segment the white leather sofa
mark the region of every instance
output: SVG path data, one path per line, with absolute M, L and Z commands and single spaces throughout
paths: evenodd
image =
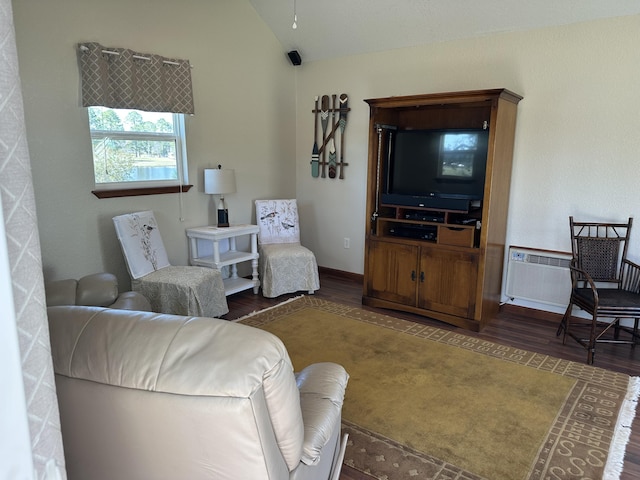
M 60 411 L 67 472 L 70 480 L 184 480 L 338 479 L 347 440 L 340 437 L 341 411 L 348 375 L 340 365 L 329 363 L 313 364 L 295 375 L 286 349 L 278 338 L 265 331 L 224 320 L 80 306 L 56 306 L 48 308 L 52 352 Z

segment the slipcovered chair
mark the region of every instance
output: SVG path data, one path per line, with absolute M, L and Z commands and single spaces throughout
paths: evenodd
M 79 279 L 66 279 L 46 282 L 45 286 L 46 302 L 47 306 L 73 305 L 98 306 L 119 309 L 151 311 L 151 306 L 147 298 L 137 292 L 130 291 L 119 293 L 117 278 L 112 273 L 102 272 L 85 276 Z
M 569 218 L 573 259 L 570 267 L 572 287 L 569 303 L 557 332 L 559 336 L 564 330 L 563 345 L 570 336 L 587 350 L 587 363 L 593 365 L 597 343 L 629 344 L 633 349 L 640 338 L 638 327 L 640 316 L 640 266 L 627 259 L 627 252 L 632 223 L 632 217 L 625 223 L 577 222 L 571 217 Z M 573 307 L 578 307 L 591 316 L 587 319 L 572 316 Z M 621 322 L 626 318 L 632 325 L 625 325 Z
M 286 200 L 256 200 L 256 220 L 259 227 L 258 241 L 259 245 L 259 272 L 264 297 L 273 298 L 288 293 L 293 293 L 299 291 L 307 291 L 310 295 L 320 288 L 317 263 L 314 253 L 300 244 L 300 235 L 297 203 L 295 199 Z
M 171 266 L 152 210 L 115 216 L 113 220 L 118 239 L 122 248 L 127 268 L 132 280 L 132 290 L 139 292 L 149 299 L 153 311 L 170 314 L 218 317 L 229 312 L 222 278 L 220 270 L 196 266 Z
M 277 337 L 265 331 L 225 320 L 76 306 L 48 308 L 50 338 L 68 480 L 240 480 L 337 480 L 342 466 L 346 436 L 341 436 L 341 413 L 348 374 L 336 363 L 318 363 L 308 366 L 295 376 L 286 348 Z

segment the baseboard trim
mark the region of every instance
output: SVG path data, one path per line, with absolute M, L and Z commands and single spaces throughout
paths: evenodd
M 364 276 L 361 274 L 334 269 L 319 266 L 318 268 L 319 272 L 326 275 L 330 275 L 335 277 L 340 278 L 346 279 L 358 282 L 363 285 L 364 280 Z
M 535 319 L 559 323 L 564 315 L 555 312 L 551 312 L 514 304 L 504 304 L 500 307 L 500 311 L 516 316 L 519 315 Z

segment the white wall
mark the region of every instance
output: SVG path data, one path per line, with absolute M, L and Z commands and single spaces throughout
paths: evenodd
M 253 200 L 274 195 L 295 196 L 294 152 L 295 118 L 294 68 L 273 35 L 245 0 L 155 0 L 151 2 L 123 0 L 14 0 L 16 34 L 25 106 L 27 132 L 36 194 L 45 279 L 76 277 L 103 270 L 115 272 L 122 287 L 129 287 L 129 281 L 111 220 L 117 214 L 147 209 L 155 210 L 171 263 L 187 265 L 188 255 L 185 228 L 210 223 L 211 197 L 203 193 L 203 169 L 219 164 L 236 170 L 237 193 L 226 196 L 232 223 L 248 223 L 255 217 Z M 93 187 L 92 158 L 86 109 L 79 107 L 79 81 L 75 45 L 84 41 L 95 41 L 107 46 L 130 48 L 137 51 L 189 59 L 193 66 L 192 74 L 196 115 L 186 118 L 189 179 L 195 187 L 182 196 L 182 213 L 179 195 L 171 194 L 99 200 L 89 192 Z
M 114 214 L 146 208 L 156 209 L 172 263 L 188 262 L 184 228 L 208 222 L 209 199 L 202 192 L 202 169 L 219 163 L 237 170 L 239 192 L 228 196 L 232 221 L 243 222 L 253 220 L 253 198 L 297 196 L 300 205 L 303 242 L 315 251 L 320 266 L 361 274 L 363 270 L 365 219 L 365 186 L 369 111 L 364 99 L 390 96 L 505 87 L 525 97 L 519 104 L 507 244 L 568 251 L 568 215 L 583 219 L 624 220 L 629 216 L 640 217 L 637 156 L 640 151 L 640 92 L 636 85 L 640 72 L 640 15 L 568 26 L 505 34 L 308 63 L 292 67 L 279 44 L 246 2 L 185 0 L 181 2 L 157 0 L 150 10 L 146 2 L 122 0 L 103 2 L 95 0 L 15 0 L 16 29 L 46 278 L 62 278 L 107 269 L 129 282 L 110 221 Z M 98 200 L 89 193 L 92 175 L 86 113 L 77 106 L 78 79 L 74 43 L 89 40 L 192 60 L 197 115 L 187 120 L 190 179 L 197 186 L 183 198 L 185 222 L 181 222 L 177 195 Z M 312 178 L 309 164 L 313 142 L 314 96 L 349 94 L 345 180 Z M 631 258 L 640 261 L 640 224 L 632 235 Z M 344 249 L 344 238 L 350 238 L 350 249 Z
M 640 165 L 640 90 L 637 86 L 640 66 L 640 15 L 562 27 L 515 33 L 498 34 L 480 38 L 302 64 L 297 71 L 298 98 L 297 174 L 298 198 L 306 205 L 313 205 L 311 214 L 302 221 L 302 240 L 317 254 L 319 265 L 359 273 L 363 272 L 365 217 L 364 206 L 367 153 L 368 106 L 363 100 L 368 98 L 491 88 L 507 88 L 525 97 L 519 104 L 507 239 L 507 244 L 570 251 L 568 220 L 570 214 L 581 220 L 625 221 L 630 215 L 636 217 L 638 224 L 633 232 L 630 256 L 640 262 Z M 348 93 L 351 110 L 346 130 L 346 158 L 349 163 L 344 181 L 311 177 L 309 163 L 313 137 L 313 108 L 315 95 Z M 351 249 L 343 249 L 343 237 L 351 237 Z

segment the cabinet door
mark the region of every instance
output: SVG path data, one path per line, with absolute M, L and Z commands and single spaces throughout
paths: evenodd
M 421 248 L 418 294 L 418 306 L 425 309 L 467 318 L 473 318 L 474 312 L 478 265 L 478 254 L 443 249 Z
M 384 300 L 411 305 L 415 305 L 416 299 L 417 270 L 418 262 L 418 247 L 414 246 L 375 240 L 370 240 L 368 248 L 368 265 L 366 281 L 369 296 Z

